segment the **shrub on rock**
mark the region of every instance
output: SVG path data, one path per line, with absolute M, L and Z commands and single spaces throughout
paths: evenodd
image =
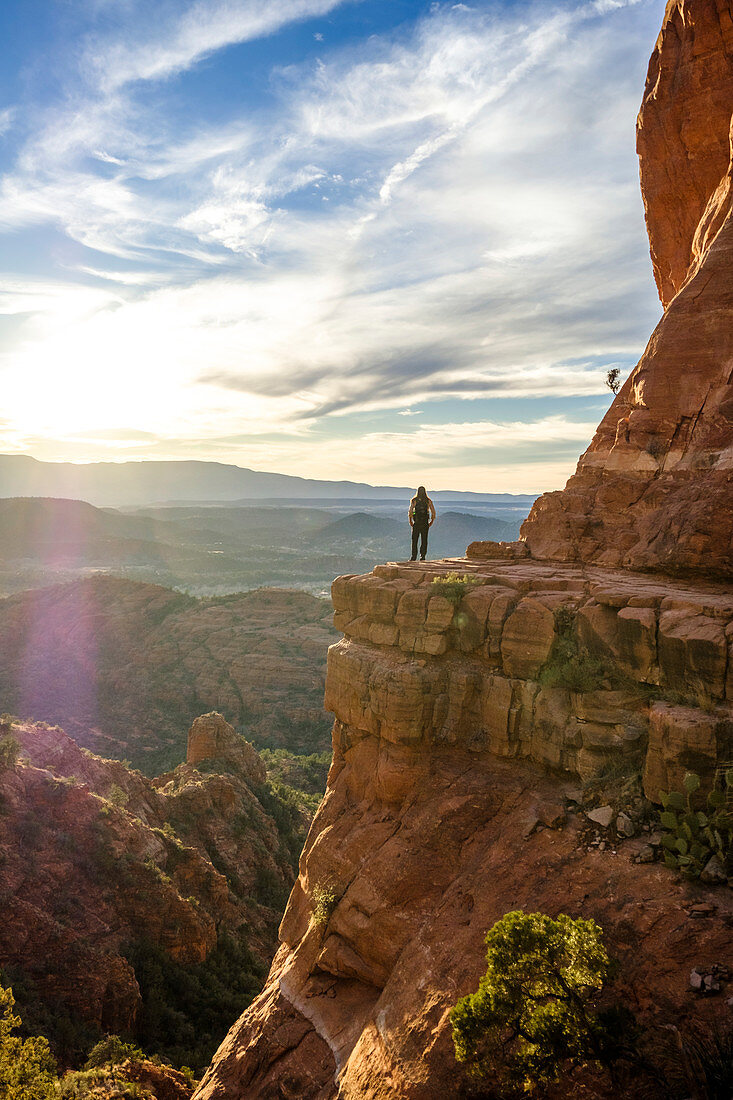
M 486 935 L 488 967 L 477 992 L 462 998 L 450 1012 L 456 1058 L 467 1064 L 474 1077 L 499 1076 L 503 1087 L 525 1092 L 557 1080 L 570 1066 L 591 1065 L 612 1069 L 613 1062 L 619 1055 L 618 1036 L 631 1021 L 623 1009 L 594 1011 L 592 1003 L 611 973 L 612 965 L 604 946 L 602 929 L 592 920 L 574 919 L 561 913 L 556 921 L 543 913 L 508 912 Z

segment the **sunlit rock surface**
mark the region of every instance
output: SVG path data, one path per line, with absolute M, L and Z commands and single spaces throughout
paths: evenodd
M 731 214 L 731 105 L 733 101 L 733 24 L 729 5 L 711 0 L 674 0 L 667 5 L 663 28 L 652 57 L 637 130 L 641 180 L 655 274 L 665 312 L 641 359 L 613 403 L 565 490 L 540 497 L 521 533 L 533 557 L 596 562 L 633 568 L 733 577 L 733 220 Z
M 567 800 L 581 783 L 607 770 L 644 771 L 650 797 L 694 767 L 708 779 L 733 748 L 733 689 L 728 652 L 733 626 L 733 596 L 725 586 L 636 576 L 626 572 L 529 562 L 381 566 L 367 576 L 339 578 L 333 588 L 335 616 L 345 638 L 330 650 L 326 703 L 335 714 L 334 757 L 325 797 L 311 830 L 280 932 L 281 945 L 263 993 L 229 1034 L 196 1095 L 201 1100 L 247 1097 L 435 1098 L 460 1094 L 447 1013 L 458 997 L 475 987 L 484 968 L 483 936 L 494 921 L 513 908 L 588 916 L 600 922 L 624 975 L 615 991 L 652 1027 L 702 1011 L 686 992 L 689 973 L 701 958 L 713 962 L 729 943 L 733 896 L 726 886 L 715 893 L 715 916 L 701 924 L 686 912 L 702 890 L 682 882 L 659 864 L 636 864 L 643 837 L 628 840 L 620 851 L 588 851 L 580 840 L 585 816 L 566 812 Z M 585 690 L 543 686 L 559 637 L 573 637 L 597 662 Z M 456 603 L 445 598 L 432 580 L 458 569 L 469 581 Z

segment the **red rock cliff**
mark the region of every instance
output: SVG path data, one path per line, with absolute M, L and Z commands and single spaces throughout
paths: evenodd
M 594 561 L 616 566 L 733 575 L 733 216 L 731 212 L 731 106 L 733 102 L 733 23 L 728 0 L 670 0 L 651 62 L 638 125 L 640 172 L 655 275 L 665 312 L 641 359 L 603 419 L 590 446 L 564 490 L 538 499 L 521 534 L 533 557 L 572 561 Z
M 627 573 L 527 562 L 463 566 L 472 583 L 456 606 L 431 582 L 449 566 L 380 566 L 369 576 L 340 578 L 332 587 L 337 622 L 346 636 L 330 650 L 326 702 L 335 713 L 334 756 L 326 793 L 301 856 L 300 873 L 280 928 L 280 946 L 263 993 L 228 1035 L 195 1096 L 200 1100 L 279 1097 L 428 1100 L 460 1095 L 464 1081 L 453 1057 L 448 1012 L 458 997 L 475 988 L 484 968 L 483 937 L 493 922 L 514 908 L 594 917 L 603 927 L 611 950 L 621 959 L 623 977 L 615 992 L 653 1029 L 717 1007 L 689 1001 L 688 978 L 694 965 L 712 964 L 729 943 L 733 896 L 725 886 L 713 892 L 714 916 L 700 923 L 690 916 L 692 904 L 706 898 L 705 888 L 683 883 L 658 863 L 637 864 L 646 833 L 625 840 L 613 825 L 604 849 L 587 845 L 588 819 L 578 806 L 580 779 L 591 784 L 605 770 L 632 773 L 643 765 L 647 792 L 654 797 L 692 766 L 709 775 L 733 750 L 733 682 L 729 676 L 728 637 L 733 636 L 733 599 L 723 586 L 656 582 Z M 601 662 L 594 683 L 548 686 L 539 672 L 552 663 L 559 632 L 580 641 Z M 564 1083 L 566 1096 L 590 1096 L 582 1084 Z

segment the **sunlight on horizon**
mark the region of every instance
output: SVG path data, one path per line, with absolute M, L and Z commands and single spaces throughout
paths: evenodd
M 55 11 L 50 41 L 13 17 L 14 0 L 6 13 L 12 62 L 0 83 L 0 234 L 3 238 L 0 450 L 54 462 L 200 458 L 309 477 L 388 483 L 422 480 L 438 488 L 531 492 L 562 486 L 610 402 L 603 380 L 608 367 L 631 370 L 658 318 L 637 178 L 633 123 L 662 0 L 624 0 L 611 6 L 559 0 L 552 9 L 523 0 L 503 6 L 406 3 L 392 14 L 385 6 L 328 0 L 292 0 L 264 21 L 248 0 L 228 5 L 226 19 L 216 1 L 165 8 L 156 22 L 139 0 L 108 23 L 97 10 Z M 51 55 L 55 91 L 39 76 Z

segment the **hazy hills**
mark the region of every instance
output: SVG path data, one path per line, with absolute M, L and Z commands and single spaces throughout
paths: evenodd
M 159 587 L 106 576 L 98 576 L 71 583 L 27 592 L 0 600 L 0 711 L 60 724 L 76 741 L 106 756 L 129 760 L 151 775 L 166 769 L 185 757 L 185 734 L 193 718 L 206 711 L 218 710 L 258 746 L 280 746 L 307 753 L 329 748 L 331 722 L 323 708 L 326 649 L 338 636 L 331 626 L 331 604 L 299 591 L 261 590 L 223 598 L 199 599 Z
M 158 507 L 124 512 L 97 508 L 83 501 L 41 498 L 0 499 L 0 595 L 98 572 L 108 572 L 138 580 L 178 587 L 200 594 L 224 594 L 263 585 L 295 587 L 326 593 L 334 575 L 368 571 L 378 562 L 409 557 L 409 527 L 401 504 L 389 514 L 362 509 L 356 513 L 338 506 L 315 508 L 286 505 Z M 429 553 L 431 557 L 460 556 L 472 540 L 516 538 L 519 521 L 439 509 L 438 519 L 430 534 Z
M 25 455 L 0 455 L 0 497 L 36 496 L 80 499 L 96 505 L 113 507 L 150 504 L 171 501 L 219 502 L 226 501 L 288 499 L 294 501 L 348 499 L 396 499 L 409 500 L 416 487 L 379 487 L 348 481 L 315 480 L 261 471 L 216 462 L 190 461 L 103 462 L 84 464 L 43 462 Z M 484 494 L 452 492 L 433 493 L 435 499 L 487 500 Z M 513 498 L 506 494 L 496 494 L 496 501 L 515 501 L 527 512 L 534 496 Z

